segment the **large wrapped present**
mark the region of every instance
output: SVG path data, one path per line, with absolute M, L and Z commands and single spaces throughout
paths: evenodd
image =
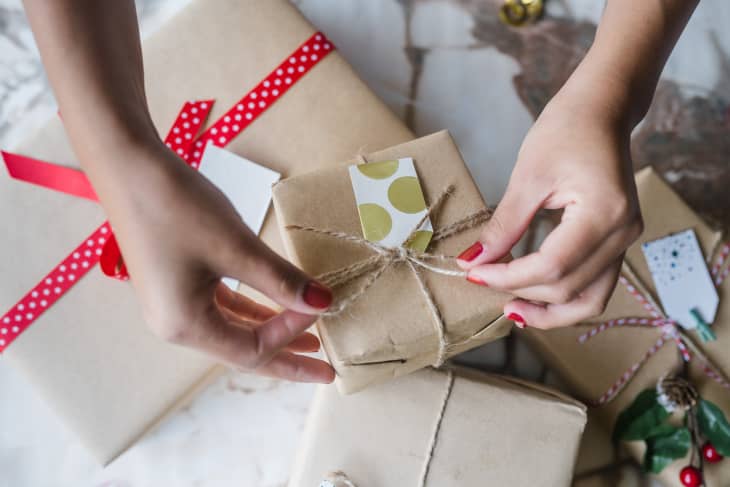
M 331 387 L 321 385 L 316 394 L 290 481 L 290 487 L 331 486 L 381 487 L 412 486 L 490 486 L 531 487 L 535 486 L 566 487 L 570 485 L 579 443 L 586 420 L 585 406 L 547 388 L 518 380 L 465 369 L 441 370 L 426 369 L 353 395 L 341 396 Z
M 699 468 L 700 448 L 708 441 L 724 452 L 730 450 L 730 426 L 721 419 L 730 416 L 730 286 L 727 281 L 729 245 L 683 202 L 653 170 L 647 168 L 637 173 L 636 179 L 645 228 L 639 240 L 627 251 L 621 276 L 604 314 L 592 322 L 552 331 L 530 330 L 528 336 L 537 349 L 566 380 L 578 396 L 595 404 L 595 415 L 607 431 L 613 431 L 617 440 L 629 440 L 626 445 L 648 470 L 659 474 L 665 485 L 680 486 L 679 471 L 690 463 Z M 730 463 L 704 461 L 704 475 L 708 485 L 726 485 L 730 480 Z M 703 281 L 690 281 L 679 294 L 671 292 L 672 280 L 686 278 L 701 270 L 708 277 Z M 686 301 L 705 308 L 704 317 L 691 309 L 675 311 Z M 684 381 L 667 380 L 675 376 L 685 377 L 691 388 L 676 386 Z M 643 416 L 646 422 L 642 425 L 634 421 Z M 700 247 L 693 251 L 694 235 Z M 687 259 L 699 257 L 699 266 Z M 713 410 L 707 403 L 718 405 L 719 411 Z
M 0 171 L 0 220 L 4 229 L 0 267 L 0 308 L 11 311 L 0 317 L 0 345 L 6 362 L 17 368 L 100 461 L 107 463 L 193 394 L 212 372 L 213 362 L 198 354 L 160 342 L 147 331 L 130 285 L 104 277 L 95 266 L 111 231 L 98 204 L 16 180 Z M 287 176 L 342 162 L 362 147 L 386 147 L 411 138 L 411 134 L 361 81 L 333 47 L 287 0 L 200 0 L 192 3 L 143 44 L 148 98 L 153 119 L 162 134 L 169 132 L 168 144 L 195 167 L 201 155 L 203 142 L 211 142 Z M 54 118 L 13 151 L 18 154 L 57 164 L 61 174 L 79 180 L 70 169 L 78 167 L 59 118 Z M 270 214 L 263 227 L 263 239 L 279 249 L 278 229 Z M 6 154 L 16 165 L 16 178 L 25 168 L 48 169 L 41 164 Z M 209 128 L 198 137 L 194 129 L 202 125 L 211 105 Z M 187 100 L 207 100 L 183 106 Z M 93 239 L 85 240 L 94 227 Z
M 367 155 L 364 164 L 349 167 L 342 165 L 283 180 L 274 186 L 274 202 L 286 248 L 292 260 L 308 273 L 319 276 L 335 288 L 334 311 L 322 317 L 318 324 L 318 330 L 326 353 L 337 373 L 337 384 L 342 392 L 349 393 L 429 365 L 438 365 L 449 357 L 507 334 L 513 324 L 503 316 L 503 307 L 509 296 L 467 282 L 462 272 L 454 267 L 454 256 L 475 241 L 489 212 L 451 136 L 445 131 Z M 395 190 L 420 180 L 422 194 L 413 199 L 413 212 L 404 203 L 408 198 Z M 410 229 L 430 209 L 430 227 L 411 233 Z M 379 233 L 378 222 L 388 221 L 390 233 L 380 239 L 369 238 Z M 388 239 L 403 228 L 405 233 L 386 244 Z M 404 241 L 415 235 L 411 248 Z M 371 218 L 382 213 L 384 220 Z

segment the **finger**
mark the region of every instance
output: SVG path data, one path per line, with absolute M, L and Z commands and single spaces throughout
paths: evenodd
M 514 300 L 505 305 L 504 312 L 507 317 L 512 320 L 520 327 L 528 326 L 543 329 L 550 329 L 572 325 L 602 314 L 608 301 L 611 296 L 617 281 L 621 266 L 621 259 L 610 266 L 575 300 L 566 304 L 538 304 L 520 299 Z
M 216 302 L 220 307 L 234 315 L 241 320 L 250 321 L 258 323 L 266 321 L 274 317 L 278 312 L 241 294 L 228 288 L 225 284 L 219 283 L 216 288 L 215 293 L 215 298 Z
M 631 243 L 635 236 L 624 232 L 617 232 L 612 235 L 580 265 L 561 280 L 550 284 L 542 284 L 525 288 L 510 290 L 512 294 L 525 300 L 556 304 L 564 304 L 572 301 L 582 293 L 596 278 L 600 274 L 620 256 Z
M 220 361 L 238 368 L 252 368 L 261 364 L 257 355 L 257 337 L 252 323 L 241 322 L 241 327 L 229 321 L 226 317 L 226 311 L 211 304 L 203 313 L 200 318 L 178 328 L 175 334 L 167 339 L 171 342 L 198 350 Z
M 232 277 L 258 290 L 285 308 L 294 310 L 302 313 L 315 314 L 327 309 L 332 301 L 332 293 L 328 288 L 307 276 L 304 272 L 278 255 L 255 236 L 247 227 L 242 227 L 238 245 L 228 252 L 219 252 L 215 258 L 217 270 L 223 275 Z
M 275 355 L 282 349 L 290 344 L 293 340 L 304 332 L 316 321 L 317 317 L 313 315 L 299 313 L 288 310 L 281 313 L 264 323 L 258 326 L 254 331 L 256 342 L 256 351 L 258 359 L 261 363 L 265 362 Z
M 531 191 L 526 191 L 515 181 L 511 180 L 504 196 L 482 232 L 479 240 L 462 252 L 457 258 L 457 264 L 466 270 L 478 265 L 499 260 L 506 255 L 519 240 L 527 229 L 533 217 L 544 201 L 544 197 L 537 195 Z
M 545 284 L 554 284 L 567 275 L 586 259 L 614 230 L 613 228 L 601 229 L 597 227 L 595 217 L 582 212 L 575 213 L 566 209 L 562 222 L 551 232 L 537 251 L 506 263 L 483 264 L 469 269 L 470 281 L 485 284 L 496 289 L 511 290 L 525 288 Z
M 317 352 L 320 348 L 320 342 L 317 336 L 311 333 L 304 332 L 292 340 L 285 348 L 290 351 L 297 352 Z M 242 327 L 250 331 L 254 330 L 262 325 L 262 322 L 255 322 L 242 319 L 240 315 L 236 314 L 229 310 L 221 307 L 220 310 L 226 320 L 232 325 Z
M 305 332 L 297 337 L 289 343 L 285 350 L 297 353 L 311 353 L 319 351 L 321 346 L 319 338 L 315 335 L 309 332 Z
M 175 335 L 173 342 L 199 350 L 218 360 L 238 368 L 247 369 L 256 369 L 267 363 L 284 348 L 291 347 L 305 351 L 310 351 L 314 343 L 319 340 L 304 331 L 316 317 L 289 311 L 280 314 L 263 324 L 257 325 L 251 323 L 246 326 L 237 326 L 227 321 L 224 315 L 217 306 L 211 306 L 199 321 L 191 324 Z M 308 368 L 299 372 L 305 377 Z M 292 355 L 289 351 L 280 353 Z
M 287 352 L 281 352 L 275 356 L 268 362 L 255 370 L 258 373 L 272 377 L 298 382 L 319 383 L 331 383 L 335 377 L 335 372 L 331 365 L 324 361 L 310 357 L 295 354 Z

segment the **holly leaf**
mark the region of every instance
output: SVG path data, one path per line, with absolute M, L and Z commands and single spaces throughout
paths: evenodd
M 709 440 L 720 454 L 724 456 L 730 456 L 730 425 L 721 409 L 713 403 L 704 399 L 700 399 L 697 408 L 697 417 L 701 433 Z
M 668 423 L 662 423 L 651 430 L 646 439 L 649 439 L 653 437 L 659 437 L 668 435 L 674 433 L 677 427 Z
M 628 441 L 643 440 L 662 432 L 664 427 L 664 420 L 669 416 L 669 412 L 658 402 L 656 389 L 647 389 L 638 394 L 635 400 L 618 416 L 613 433 L 613 437 L 615 441 L 620 440 Z
M 643 467 L 645 471 L 657 474 L 673 461 L 677 459 L 682 458 L 686 455 L 691 445 L 691 436 L 689 430 L 683 427 L 677 427 L 666 425 L 669 427 L 664 429 L 664 434 L 660 435 L 656 435 L 646 439 L 647 448 L 644 456 Z

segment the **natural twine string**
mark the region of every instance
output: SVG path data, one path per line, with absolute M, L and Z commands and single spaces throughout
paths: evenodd
M 422 217 L 399 247 L 386 247 L 358 236 L 338 231 L 298 225 L 286 225 L 287 229 L 309 232 L 365 246 L 376 254 L 359 262 L 319 275 L 318 279 L 329 287 L 334 287 L 349 283 L 365 275 L 365 278 L 358 288 L 329 309 L 323 316 L 337 316 L 365 294 L 374 283 L 392 266 L 403 263 L 407 264 L 413 273 L 425 299 L 435 327 L 439 343 L 437 358 L 433 365 L 437 367 L 442 366 L 448 355 L 450 344 L 446 335 L 446 327 L 439 309 L 434 300 L 431 292 L 424 281 L 421 270 L 425 269 L 436 274 L 454 277 L 466 278 L 466 272 L 436 265 L 430 262 L 453 263 L 456 257 L 417 251 L 408 246 L 412 241 L 423 224 L 455 189 L 450 184 L 428 208 Z M 484 223 L 491 217 L 492 209 L 483 209 L 434 232 L 431 242 L 436 242 Z
M 432 460 L 437 443 L 446 408 L 453 389 L 454 379 L 453 371 L 449 369 L 447 372 L 447 381 L 445 390 L 442 399 L 438 414 L 436 418 L 434 429 L 432 433 L 426 458 L 425 459 L 419 483 L 419 487 L 425 487 Z
M 437 444 L 440 431 L 444 417 L 447 405 L 452 394 L 454 381 L 454 375 L 452 369 L 446 369 L 447 379 L 445 388 L 431 435 L 418 484 L 419 487 L 425 487 Z M 343 471 L 336 471 L 327 475 L 325 479 L 321 482 L 319 487 L 357 487 Z

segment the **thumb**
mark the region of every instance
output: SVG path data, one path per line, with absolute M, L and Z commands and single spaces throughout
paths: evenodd
M 243 242 L 227 261 L 221 263 L 221 274 L 232 277 L 254 288 L 285 308 L 305 314 L 316 314 L 325 310 L 331 305 L 333 297 L 332 293 L 327 287 L 313 279 L 298 268 L 280 256 L 251 233 L 247 232 L 243 238 Z
M 463 251 L 457 258 L 457 262 L 460 267 L 467 269 L 486 263 L 497 261 L 509 253 L 525 232 L 542 202 L 534 196 L 533 192 L 522 187 L 511 180 L 506 193 L 482 231 L 479 240 Z

